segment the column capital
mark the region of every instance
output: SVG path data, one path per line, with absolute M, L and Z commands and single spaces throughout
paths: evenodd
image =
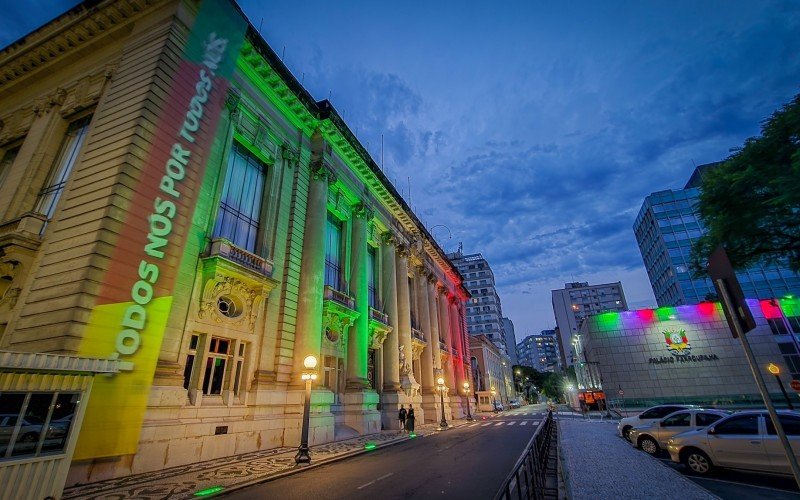
M 448 288 L 442 284 L 438 283 L 436 288 L 438 293 L 446 297 L 449 293 Z
M 404 244 L 396 244 L 396 252 L 398 256 L 404 259 L 408 259 L 410 255 L 410 250 L 408 246 Z
M 390 246 L 397 245 L 398 239 L 396 235 L 391 231 L 386 231 L 381 234 L 380 239 L 382 244 L 385 246 Z
M 360 202 L 353 206 L 352 212 L 354 217 L 360 219 L 371 220 L 374 216 L 374 212 L 365 202 Z
M 438 281 L 438 279 L 435 273 L 429 270 L 428 269 L 427 276 L 427 281 L 428 281 L 430 285 L 435 285 Z
M 331 184 L 336 182 L 337 177 L 330 165 L 321 162 L 321 163 L 311 166 L 311 174 L 313 180 L 323 180 Z

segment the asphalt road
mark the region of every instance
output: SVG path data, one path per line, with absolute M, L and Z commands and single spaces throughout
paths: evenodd
M 427 498 L 492 499 L 530 439 L 539 421 L 543 420 L 544 405 L 530 405 L 464 426 L 430 434 L 297 474 L 233 492 L 225 497 L 229 499 L 281 498 L 287 499 L 344 498 L 350 499 L 369 498 L 394 499 Z

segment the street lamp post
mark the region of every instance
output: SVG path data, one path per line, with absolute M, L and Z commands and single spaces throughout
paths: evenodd
M 308 464 L 311 460 L 309 452 L 308 440 L 309 426 L 311 390 L 312 381 L 317 379 L 317 374 L 315 369 L 317 365 L 317 360 L 312 354 L 305 358 L 303 363 L 305 368 L 302 374 L 302 379 L 305 383 L 305 394 L 304 403 L 303 424 L 301 438 L 301 443 L 295 458 L 295 462 L 299 464 L 303 463 Z
M 496 391 L 494 387 L 492 387 L 490 392 L 491 392 L 493 404 L 493 411 L 495 412 L 499 411 L 498 410 L 495 397 L 496 395 Z
M 438 387 L 440 391 L 441 411 L 441 418 L 440 427 L 443 429 L 448 427 L 448 424 L 446 420 L 445 413 L 444 402 L 443 397 L 445 389 L 445 379 L 440 376 L 437 380 Z
M 778 383 L 787 404 L 789 410 L 794 410 L 793 406 L 786 391 L 782 381 L 779 376 L 780 372 L 780 367 L 774 364 L 775 363 L 770 363 L 768 366 L 768 371 L 774 375 Z
M 469 393 L 470 385 L 466 380 L 463 384 L 466 399 L 467 407 L 467 415 L 466 420 L 469 421 L 473 421 L 473 417 L 471 416 L 470 409 L 470 395 Z

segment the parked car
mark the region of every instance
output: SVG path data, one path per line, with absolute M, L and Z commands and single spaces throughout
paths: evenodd
M 723 410 L 705 409 L 690 409 L 682 410 L 672 413 L 661 419 L 644 425 L 635 427 L 629 431 L 628 437 L 633 446 L 641 449 L 647 453 L 653 455 L 666 448 L 668 440 L 675 435 L 691 430 L 706 427 L 731 414 Z
M 628 439 L 628 434 L 631 429 L 660 419 L 676 411 L 696 408 L 696 405 L 686 405 L 674 404 L 672 405 L 661 405 L 652 407 L 637 415 L 628 417 L 621 419 L 618 425 L 618 432 L 621 437 Z
M 500 402 L 499 401 L 495 401 L 494 404 L 494 410 L 497 411 L 503 411 L 505 410 L 504 405 Z
M 518 400 L 510 400 L 509 403 L 509 407 L 513 409 L 514 408 L 520 408 L 520 404 Z
M 679 434 L 668 440 L 667 449 L 673 462 L 682 463 L 694 472 L 700 474 L 707 474 L 716 467 L 791 475 L 791 469 L 768 413 L 762 410 L 738 412 L 720 420 L 708 427 Z M 800 413 L 782 410 L 778 412 L 781 424 L 792 446 L 796 457 L 800 460 Z

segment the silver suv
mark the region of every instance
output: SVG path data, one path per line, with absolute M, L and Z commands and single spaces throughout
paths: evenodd
M 737 469 L 784 474 L 791 474 L 791 470 L 768 413 L 762 410 L 739 412 L 724 418 L 709 427 L 679 434 L 668 440 L 667 449 L 673 461 L 685 464 L 691 470 L 699 474 L 706 474 L 716 467 Z M 779 419 L 798 459 L 800 459 L 800 413 L 789 411 L 779 411 Z
M 730 412 L 711 409 L 690 409 L 675 412 L 657 421 L 635 427 L 629 431 L 629 438 L 633 446 L 641 449 L 649 454 L 653 455 L 666 448 L 668 440 L 675 435 L 691 430 L 708 426 L 729 415 Z
M 631 429 L 651 422 L 659 420 L 672 413 L 679 410 L 684 410 L 697 407 L 693 405 L 670 404 L 672 405 L 661 405 L 652 407 L 637 415 L 622 418 L 618 424 L 618 432 L 621 437 L 628 439 L 628 434 Z

